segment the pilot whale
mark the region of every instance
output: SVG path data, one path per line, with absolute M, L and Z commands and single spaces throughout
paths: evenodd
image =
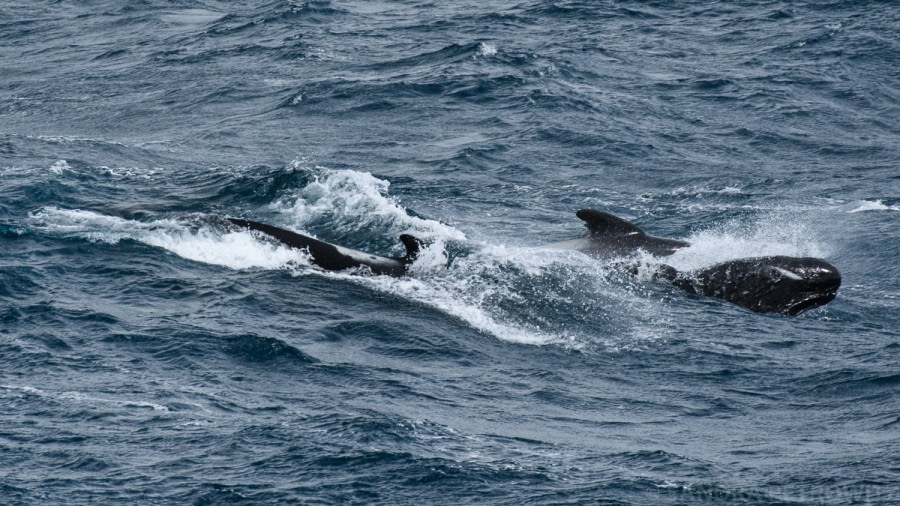
M 732 260 L 694 271 L 680 272 L 668 265 L 660 265 L 652 275 L 653 279 L 667 282 L 691 294 L 723 299 L 756 312 L 795 315 L 826 304 L 835 298 L 841 282 L 841 275 L 834 266 L 822 259 L 807 257 L 767 256 Z
M 834 299 L 841 282 L 841 275 L 834 266 L 822 259 L 781 256 L 767 256 L 733 260 L 691 271 L 680 271 L 666 264 L 658 265 L 650 276 L 654 280 L 667 283 L 691 294 L 722 299 L 757 312 L 794 315 L 827 303 Z M 546 245 L 545 248 L 575 250 L 598 259 L 626 259 L 639 251 L 645 251 L 656 257 L 666 257 L 691 244 L 684 241 L 652 236 L 626 220 L 600 210 L 582 209 L 575 214 L 585 222 L 589 232 L 581 238 Z M 422 241 L 407 233 L 399 237 L 407 250 L 403 257 L 385 257 L 332 244 L 298 233 L 250 220 L 227 218 L 235 226 L 265 234 L 291 247 L 306 250 L 313 265 L 332 271 L 367 268 L 376 274 L 404 276 L 424 245 Z M 637 266 L 631 265 L 628 270 L 637 274 Z
M 596 258 L 606 259 L 630 256 L 639 250 L 643 250 L 655 256 L 667 256 L 682 248 L 689 246 L 687 242 L 648 235 L 636 226 L 621 218 L 602 211 L 590 209 L 582 209 L 576 212 L 576 216 L 584 221 L 589 233 L 581 238 L 545 245 L 544 248 L 576 250 Z
M 301 234 L 254 221 L 234 218 L 227 218 L 230 222 L 239 227 L 260 232 L 276 239 L 282 243 L 294 248 L 305 250 L 309 255 L 312 263 L 326 270 L 335 271 L 368 267 L 373 273 L 395 276 L 403 276 L 420 251 L 423 243 L 419 239 L 407 234 L 400 235 L 400 239 L 406 249 L 406 254 L 402 257 L 384 257 L 335 245 Z
M 757 312 L 793 315 L 826 304 L 835 298 L 842 278 L 836 267 L 822 259 L 807 257 L 765 256 L 731 260 L 701 269 L 683 272 L 662 263 L 652 274 L 652 279 L 669 283 L 691 294 L 722 299 Z M 657 257 L 666 257 L 691 244 L 683 241 L 652 236 L 626 220 L 600 210 L 582 209 L 575 214 L 585 222 L 588 232 L 583 238 L 546 245 L 550 248 L 576 250 L 599 259 L 625 258 L 641 250 Z M 630 270 L 637 271 L 633 265 Z

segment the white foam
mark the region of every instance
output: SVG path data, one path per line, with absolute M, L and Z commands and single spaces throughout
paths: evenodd
M 616 303 L 603 276 L 606 271 L 595 262 L 576 252 L 547 250 L 536 248 L 517 248 L 500 245 L 483 245 L 467 256 L 455 258 L 449 268 L 442 259 L 447 255 L 438 243 L 426 249 L 413 266 L 410 278 L 369 277 L 360 281 L 370 286 L 434 308 L 459 319 L 475 329 L 505 341 L 534 345 L 555 344 L 578 350 L 591 341 L 591 336 L 584 335 L 567 321 L 554 318 L 552 307 L 591 306 L 598 299 Z M 588 286 L 583 292 L 570 284 L 584 284 Z M 569 276 L 574 269 L 582 275 L 579 279 Z M 584 283 L 587 278 L 594 283 Z
M 61 175 L 65 171 L 70 169 L 70 167 L 66 160 L 59 160 L 53 164 L 49 169 L 50 172 L 57 175 Z
M 162 248 L 178 256 L 195 261 L 237 269 L 258 268 L 273 269 L 309 266 L 308 257 L 303 252 L 274 244 L 248 232 L 224 232 L 202 227 L 194 229 L 183 223 L 167 219 L 144 222 L 133 221 L 84 210 L 71 210 L 48 207 L 33 213 L 29 218 L 32 226 L 60 234 L 80 236 L 95 241 L 113 244 L 125 239 L 131 239 Z M 299 273 L 313 272 L 319 275 L 339 278 L 413 300 L 459 318 L 478 330 L 512 342 L 536 344 L 564 341 L 563 337 L 518 325 L 505 323 L 490 313 L 491 305 L 485 301 L 491 296 L 502 297 L 504 287 L 487 283 L 476 284 L 477 273 L 470 272 L 471 267 L 463 267 L 446 276 L 447 259 L 443 241 L 439 241 L 423 250 L 412 268 L 412 276 L 400 279 L 383 276 L 360 276 L 345 272 L 327 272 L 318 269 L 295 271 Z
M 482 291 L 478 293 L 468 289 L 466 281 L 433 283 L 412 277 L 402 278 L 368 277 L 370 278 L 361 278 L 362 282 L 378 290 L 401 296 L 437 309 L 444 313 L 458 318 L 474 328 L 503 340 L 522 344 L 541 345 L 553 343 L 564 343 L 569 341 L 566 337 L 519 325 L 504 322 L 491 314 L 483 299 L 493 291 Z
M 718 188 L 707 186 L 678 187 L 667 194 L 675 196 L 690 195 L 726 194 L 738 194 L 742 193 L 742 187 L 735 185 Z
M 533 345 L 555 344 L 577 349 L 593 343 L 619 349 L 666 336 L 667 301 L 654 299 L 652 286 L 617 277 L 617 270 L 576 252 L 464 242 L 464 233 L 436 221 L 409 216 L 396 200 L 386 196 L 388 183 L 363 172 L 321 170 L 316 180 L 273 207 L 294 221 L 303 222 L 316 218 L 351 229 L 373 228 L 369 235 L 410 232 L 431 234 L 430 245 L 422 250 L 407 277 L 369 276 L 311 268 L 305 253 L 269 241 L 256 234 L 213 226 L 195 218 L 135 221 L 84 210 L 71 210 L 48 207 L 31 214 L 30 225 L 52 232 L 111 244 L 127 238 L 160 248 L 190 260 L 237 269 L 286 269 L 298 275 L 314 274 L 359 284 L 438 310 L 500 340 Z M 827 252 L 801 220 L 775 216 L 751 222 L 734 221 L 690 235 L 690 246 L 662 260 L 644 256 L 647 265 L 669 264 L 679 270 L 691 270 L 742 257 L 776 255 L 828 257 Z M 456 252 L 448 268 L 448 244 Z M 302 232 L 303 226 L 288 226 Z
M 114 244 L 125 239 L 137 240 L 146 244 L 163 248 L 179 256 L 192 260 L 236 269 L 259 268 L 272 269 L 290 267 L 294 264 L 308 265 L 308 257 L 301 251 L 259 240 L 251 232 L 219 232 L 206 227 L 194 228 L 178 221 L 165 219 L 148 222 L 139 222 L 82 210 L 70 210 L 48 207 L 33 213 L 29 218 L 33 226 L 63 234 L 80 236 L 94 241 Z
M 43 390 L 34 387 L 28 386 L 9 385 L 3 384 L 5 385 L 0 385 L 0 389 L 1 388 L 8 390 L 14 390 L 23 392 L 26 394 L 34 395 L 43 397 L 47 395 Z
M 102 174 L 117 178 L 139 178 L 149 180 L 161 174 L 161 169 L 143 169 L 135 167 L 117 167 L 100 166 L 96 170 Z
M 110 145 L 125 146 L 124 144 L 118 142 L 92 138 L 73 136 L 49 136 L 40 135 L 36 136 L 25 136 L 26 139 L 35 139 L 47 142 L 58 143 L 98 143 Z
M 855 213 L 869 211 L 900 211 L 900 206 L 893 206 L 885 205 L 881 200 L 869 201 L 865 200 L 858 202 L 857 207 L 847 212 L 850 213 Z
M 166 406 L 150 402 L 142 401 L 107 399 L 88 395 L 82 392 L 73 391 L 69 391 L 57 393 L 48 391 L 25 385 L 24 386 L 12 385 L 0 385 L 3 389 L 23 392 L 23 393 L 49 399 L 62 400 L 69 400 L 83 402 L 113 404 L 126 407 L 148 407 L 157 411 L 171 411 Z
M 148 234 L 142 241 L 148 244 L 161 247 L 184 258 L 195 261 L 237 269 L 257 268 L 274 269 L 286 267 L 293 263 L 309 265 L 308 256 L 297 250 L 260 241 L 247 232 L 232 232 L 219 235 L 204 229 L 195 233 L 183 232 Z
M 496 45 L 490 43 L 482 42 L 478 45 L 477 56 L 488 57 L 496 55 L 498 51 Z
M 85 234 L 92 240 L 114 243 L 124 238 L 132 236 L 151 226 L 144 223 L 125 220 L 116 217 L 104 215 L 90 211 L 62 209 L 50 206 L 33 212 L 29 215 L 29 220 L 33 226 L 44 228 L 56 233 L 67 234 Z
M 443 239 L 438 239 L 433 243 L 420 250 L 414 263 L 408 267 L 409 272 L 413 274 L 426 274 L 445 267 L 448 263 L 448 257 L 445 249 L 447 245 Z
M 284 214 L 295 227 L 302 229 L 313 223 L 328 218 L 331 229 L 340 232 L 352 232 L 360 230 L 382 230 L 387 234 L 396 235 L 409 233 L 455 240 L 465 240 L 465 233 L 437 221 L 410 216 L 395 198 L 387 196 L 390 182 L 375 177 L 369 173 L 350 170 L 334 170 L 317 167 L 310 171 L 315 175 L 314 180 L 296 193 L 273 204 L 273 209 Z M 300 162 L 294 162 L 295 168 Z
M 363 172 L 329 170 L 318 167 L 318 177 L 289 200 L 274 205 L 302 227 L 319 219 L 327 220 L 331 229 L 346 230 L 354 228 L 381 229 L 385 235 L 409 232 L 430 238 L 431 245 L 424 248 L 410 268 L 410 276 L 398 279 L 382 276 L 355 276 L 348 273 L 315 271 L 324 276 L 337 277 L 428 306 L 460 319 L 475 329 L 506 341 L 534 345 L 557 344 L 579 349 L 585 342 L 587 336 L 563 328 L 539 314 L 520 315 L 543 305 L 585 304 L 584 300 L 612 300 L 621 306 L 623 299 L 633 300 L 633 293 L 604 285 L 601 292 L 591 291 L 574 295 L 560 295 L 553 287 L 543 288 L 542 280 L 558 278 L 561 267 L 580 272 L 580 276 L 598 280 L 606 271 L 595 262 L 575 252 L 467 243 L 467 247 L 476 247 L 468 254 L 456 258 L 448 269 L 447 243 L 466 240 L 462 231 L 436 221 L 409 216 L 396 200 L 386 196 L 390 183 Z M 523 287 L 524 281 L 530 278 L 533 284 Z M 510 312 L 509 306 L 520 309 Z
M 171 411 L 168 407 L 159 404 L 143 401 L 135 401 L 111 399 L 102 398 L 88 395 L 81 392 L 73 391 L 67 391 L 58 395 L 59 399 L 90 403 L 111 404 L 126 407 L 147 407 L 157 411 Z

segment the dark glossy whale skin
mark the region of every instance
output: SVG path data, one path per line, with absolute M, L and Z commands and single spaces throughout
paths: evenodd
M 690 246 L 688 242 L 657 237 L 646 234 L 640 229 L 626 220 L 602 211 L 590 209 L 581 209 L 575 215 L 583 220 L 588 228 L 588 234 L 582 238 L 550 244 L 544 247 L 556 249 L 574 250 L 582 252 L 595 258 L 607 259 L 628 256 L 642 249 L 655 256 L 667 256 L 684 247 Z
M 403 257 L 385 257 L 335 245 L 301 234 L 269 225 L 253 221 L 234 218 L 227 218 L 231 223 L 243 228 L 260 232 L 271 237 L 288 246 L 306 251 L 310 255 L 310 260 L 313 264 L 326 270 L 335 271 L 367 267 L 375 274 L 381 274 L 393 276 L 405 276 L 408 267 L 415 259 L 422 245 L 421 241 L 410 235 L 404 234 L 399 237 L 407 249 L 407 254 Z
M 722 299 L 757 312 L 795 315 L 825 304 L 835 299 L 842 278 L 836 267 L 824 260 L 806 257 L 769 256 L 732 260 L 694 271 L 681 272 L 668 265 L 661 265 L 653 276 L 655 280 L 667 282 L 691 294 Z M 630 222 L 605 212 L 591 209 L 582 209 L 575 214 L 584 221 L 589 231 L 587 235 L 578 239 L 547 245 L 552 248 L 577 250 L 596 258 L 605 259 L 630 256 L 641 249 L 657 257 L 665 257 L 682 248 L 689 246 L 687 242 L 648 235 Z
M 718 264 L 708 268 L 681 273 L 669 266 L 662 266 L 653 277 L 665 281 L 689 293 L 722 299 L 747 308 L 755 312 L 794 315 L 825 304 L 833 300 L 841 283 L 841 276 L 837 268 L 822 259 L 806 257 L 769 256 L 734 260 Z

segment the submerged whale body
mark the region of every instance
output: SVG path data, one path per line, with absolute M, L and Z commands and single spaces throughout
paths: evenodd
M 722 299 L 757 312 L 794 315 L 827 303 L 834 299 L 841 282 L 841 275 L 834 266 L 821 259 L 780 256 L 769 256 L 733 260 L 691 271 L 680 271 L 668 265 L 660 265 L 652 275 L 652 279 L 670 284 L 691 294 Z M 267 235 L 286 245 L 306 251 L 314 265 L 332 271 L 367 268 L 376 274 L 404 276 L 424 244 L 418 239 L 406 233 L 399 238 L 407 248 L 404 257 L 385 257 L 335 245 L 301 234 L 250 220 L 228 218 L 232 224 Z M 598 210 L 582 209 L 575 214 L 585 222 L 589 232 L 584 237 L 544 246 L 555 249 L 577 250 L 595 258 L 608 259 L 628 257 L 641 250 L 658 257 L 668 256 L 690 244 L 683 241 L 651 236 L 626 220 Z

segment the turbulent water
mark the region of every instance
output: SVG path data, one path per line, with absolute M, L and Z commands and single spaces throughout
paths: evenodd
M 894 2 L 646 2 L 520 0 L 509 2 L 99 1 L 0 1 L 0 502 L 7 504 L 332 503 L 645 504 L 896 504 L 900 497 L 900 13 Z M 573 212 L 586 207 L 613 212 L 652 233 L 693 243 L 669 260 L 683 270 L 754 255 L 816 256 L 835 264 L 844 276 L 836 301 L 797 317 L 765 315 L 619 272 L 579 253 L 541 249 L 542 244 L 578 237 L 585 229 Z M 336 244 L 384 255 L 402 254 L 398 235 L 411 232 L 429 243 L 406 279 L 320 271 L 301 253 L 223 225 L 221 217 L 243 217 L 290 228 Z

